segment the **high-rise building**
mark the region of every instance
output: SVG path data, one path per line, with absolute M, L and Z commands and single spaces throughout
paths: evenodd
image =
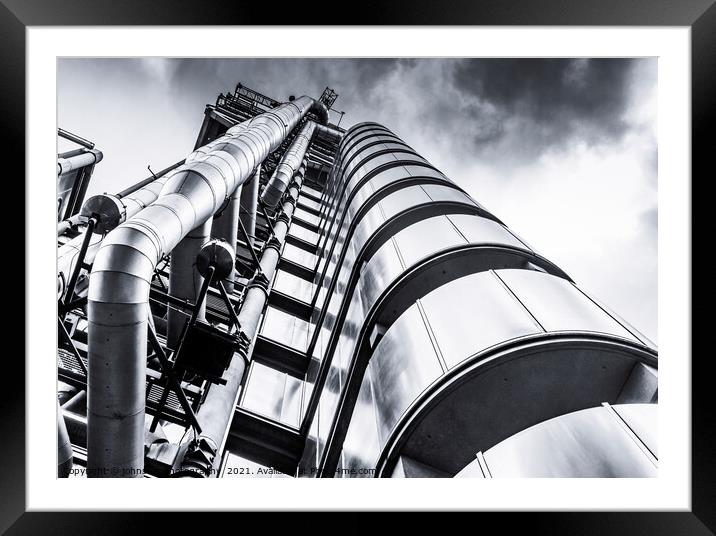
M 207 107 L 194 151 L 186 159 L 115 195 L 103 194 L 86 200 L 78 217 L 60 230 L 58 293 L 61 331 L 59 358 L 60 447 L 72 442 L 74 463 L 88 476 L 266 476 L 345 477 L 656 476 L 657 349 L 648 339 L 576 285 L 567 273 L 539 253 L 383 124 L 361 123 L 344 129 L 330 121 L 336 93 L 328 87 L 317 101 L 305 96 L 282 103 L 240 85 Z

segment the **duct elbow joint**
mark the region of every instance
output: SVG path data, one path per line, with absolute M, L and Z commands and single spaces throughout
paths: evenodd
M 329 121 L 329 113 L 327 108 L 322 102 L 318 101 L 314 101 L 314 102 L 311 108 L 311 112 L 315 114 L 321 125 L 327 125 Z

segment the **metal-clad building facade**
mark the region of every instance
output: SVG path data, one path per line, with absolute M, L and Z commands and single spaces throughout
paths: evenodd
M 650 341 L 578 287 L 563 270 L 545 258 L 386 127 L 375 123 L 358 123 L 347 130 L 303 116 L 255 174 L 261 188 L 251 207 L 242 202 L 238 215 L 253 212 L 257 226 L 249 233 L 242 222 L 230 245 L 236 261 L 229 294 L 212 284 L 206 290 L 204 320 L 211 328 L 242 339 L 229 307 L 243 320 L 248 293 L 261 285 L 266 296 L 255 333 L 234 354 L 233 360 L 246 359 L 238 374 L 236 408 L 222 442 L 191 440 L 191 412 L 201 425 L 208 393 L 228 388 L 220 382 L 203 380 L 200 373 L 178 375 L 191 410 L 167 393 L 168 370 L 149 365 L 146 412 L 154 417 L 154 439 L 145 440 L 144 473 L 155 476 L 182 475 L 212 465 L 217 475 L 232 476 L 270 466 L 286 476 L 345 477 L 654 476 L 657 465 L 655 430 L 657 391 L 657 351 Z M 222 147 L 227 131 L 239 137 L 253 116 L 280 105 L 240 85 L 233 95 L 222 96 L 208 109 L 196 146 L 202 156 Z M 166 262 L 151 281 L 152 319 L 160 348 L 176 366 L 177 347 L 166 340 L 169 309 L 186 309 L 179 299 L 201 299 L 202 295 L 173 296 Z M 269 279 L 261 284 L 256 263 L 269 248 L 281 253 Z M 82 393 L 82 379 L 71 382 L 60 364 L 60 378 Z M 294 174 L 282 183 L 277 177 L 282 164 Z M 80 329 L 74 331 L 81 359 L 85 357 Z M 336 94 L 325 93 L 320 100 L 329 110 Z M 299 148 L 299 133 L 308 133 L 309 144 Z M 288 154 L 296 150 L 301 157 L 291 166 Z M 278 203 L 266 200 L 276 187 Z M 223 211 L 213 214 L 214 229 Z

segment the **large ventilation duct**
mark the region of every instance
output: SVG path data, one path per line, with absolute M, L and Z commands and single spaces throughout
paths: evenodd
M 321 125 L 328 125 L 329 121 L 329 112 L 327 107 L 321 101 L 315 101 L 311 111 L 316 117 Z
M 255 167 L 280 145 L 288 134 L 317 104 L 312 98 L 301 97 L 229 129 L 225 135 L 189 155 L 186 162 L 169 176 L 157 200 L 111 232 L 104 240 L 94 259 L 88 295 L 88 353 L 89 357 L 88 406 L 88 447 L 87 474 L 91 477 L 139 477 L 143 475 L 146 366 L 150 283 L 157 264 L 164 255 L 172 251 L 188 234 L 211 218 L 238 186 L 248 179 Z
M 216 475 L 220 458 L 217 454 L 223 450 L 238 399 L 240 387 L 247 361 L 235 355 L 229 367 L 223 376 L 226 381 L 225 385 L 212 385 L 197 414 L 197 418 L 202 428 L 201 436 L 192 443 L 186 451 L 179 476 L 189 476 L 206 477 Z M 301 174 L 295 174 L 295 185 L 291 187 L 290 194 L 283 206 L 283 216 L 276 219 L 273 237 L 266 245 L 260 258 L 260 276 L 252 281 L 248 288 L 238 316 L 242 332 L 247 342 L 253 341 L 257 334 L 259 322 L 268 298 L 267 286 L 271 284 L 280 256 L 281 249 L 285 240 L 302 183 Z M 256 279 L 263 279 L 263 287 Z
M 249 246 L 253 245 L 255 239 L 256 217 L 260 179 L 261 165 L 259 165 L 251 178 L 242 185 L 242 189 L 240 201 L 240 207 L 239 218 L 248 236 Z
M 262 194 L 262 202 L 269 207 L 275 207 L 279 202 L 294 174 L 298 169 L 304 159 L 316 126 L 315 122 L 309 121 L 304 126 L 288 148 L 268 182 Z

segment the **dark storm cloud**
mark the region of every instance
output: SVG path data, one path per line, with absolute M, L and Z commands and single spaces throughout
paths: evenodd
M 526 145 L 530 153 L 538 153 L 549 147 L 563 144 L 575 138 L 590 144 L 618 140 L 629 127 L 622 117 L 629 103 L 629 93 L 633 60 L 629 59 L 465 59 L 455 66 L 453 80 L 456 88 L 465 96 L 480 104 L 464 109 L 474 121 L 482 121 L 489 110 L 490 121 L 502 124 L 503 128 L 491 128 L 486 134 L 483 130 L 472 138 L 476 146 L 499 142 L 507 133 L 505 125 L 514 119 L 530 135 Z
M 382 87 L 385 78 L 391 75 L 406 60 L 387 58 L 369 58 L 363 59 L 341 58 L 269 58 L 225 58 L 166 59 L 166 65 L 169 72 L 168 88 L 182 88 L 181 91 L 172 90 L 170 98 L 213 101 L 219 91 L 226 92 L 233 91 L 237 81 L 280 100 L 286 100 L 289 96 L 306 94 L 316 97 L 320 96 L 325 87 L 334 88 L 340 95 L 339 109 L 352 113 L 356 104 L 362 106 L 376 88 Z M 186 107 L 197 103 L 183 102 Z

